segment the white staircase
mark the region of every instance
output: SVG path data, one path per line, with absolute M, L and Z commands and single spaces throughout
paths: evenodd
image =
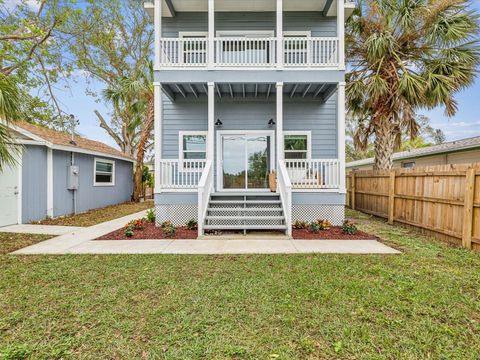
M 242 230 L 245 232 L 248 230 L 279 230 L 286 231 L 287 229 L 282 203 L 279 195 L 275 193 L 257 193 L 245 192 L 243 193 L 212 193 L 210 197 L 206 213 L 205 222 L 203 228 L 205 230 Z

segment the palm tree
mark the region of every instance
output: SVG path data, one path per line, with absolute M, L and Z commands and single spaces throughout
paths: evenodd
M 0 172 L 5 165 L 12 165 L 16 163 L 15 158 L 18 148 L 14 143 L 8 126 L 13 122 L 19 119 L 20 117 L 21 92 L 12 77 L 0 74 Z
M 350 113 L 358 120 L 358 129 L 354 137 L 355 143 L 361 149 L 367 147 L 369 138 L 374 137 L 375 159 L 375 168 L 380 169 L 387 169 L 392 167 L 391 155 L 400 145 L 404 132 L 414 139 L 418 133 L 418 125 L 415 120 L 415 114 L 418 109 L 443 106 L 448 116 L 454 115 L 458 109 L 454 97 L 455 93 L 471 84 L 475 77 L 480 55 L 478 43 L 478 15 L 468 8 L 468 2 L 463 0 L 367 0 L 360 2 L 347 24 L 346 36 L 347 56 L 351 64 L 351 69 L 347 75 L 347 102 Z
M 146 148 L 154 125 L 154 101 L 153 78 L 153 64 L 150 62 L 136 71 L 130 77 L 121 78 L 116 85 L 104 91 L 104 97 L 113 103 L 115 108 L 127 112 L 131 119 L 130 124 L 134 131 L 139 128 L 138 139 L 136 146 L 136 162 L 134 176 L 134 182 L 133 201 L 139 201 L 143 187 L 142 174 L 143 176 L 143 165 Z

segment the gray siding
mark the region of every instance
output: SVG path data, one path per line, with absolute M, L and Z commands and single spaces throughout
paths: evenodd
M 284 101 L 284 130 L 297 131 L 308 130 L 312 132 L 312 158 L 337 158 L 337 134 L 336 97 L 332 96 L 324 105 L 318 101 L 309 100 L 289 99 Z M 178 158 L 178 131 L 207 131 L 207 104 L 205 99 L 192 100 L 188 99 L 178 99 L 173 103 L 164 97 L 163 116 L 163 142 L 162 157 L 173 159 Z M 215 103 L 215 119 L 220 118 L 223 123 L 221 130 L 275 130 L 266 124 L 270 118 L 276 119 L 275 98 L 268 100 L 233 100 L 224 99 Z
M 275 31 L 276 27 L 275 12 L 244 13 L 240 12 L 230 13 L 217 12 L 215 15 L 215 31 L 222 31 L 245 30 L 271 30 Z M 336 36 L 336 18 L 332 17 L 326 17 L 320 12 L 284 12 L 284 31 L 311 31 L 313 37 L 321 37 Z M 173 18 L 162 18 L 162 37 L 178 37 L 179 32 L 208 32 L 208 13 L 184 12 L 178 14 Z
M 63 151 L 53 151 L 53 188 L 54 190 L 53 195 L 54 199 L 53 204 L 53 211 L 54 217 L 60 216 L 73 213 L 74 209 L 73 204 L 73 197 L 72 192 L 67 189 L 68 173 L 68 168 L 70 165 L 71 153 Z
M 27 223 L 44 219 L 47 215 L 47 150 L 45 146 L 37 146 L 25 145 L 22 158 L 22 223 Z

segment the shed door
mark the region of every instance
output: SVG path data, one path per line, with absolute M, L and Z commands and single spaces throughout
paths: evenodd
M 18 181 L 18 170 L 17 166 L 11 166 L 6 165 L 0 174 L 0 226 L 4 226 L 8 225 L 17 224 L 18 198 L 19 194 Z

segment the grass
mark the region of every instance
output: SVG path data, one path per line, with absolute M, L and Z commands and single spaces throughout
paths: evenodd
M 24 234 L 0 232 L 0 256 L 16 250 L 23 248 L 48 239 L 53 237 L 50 235 Z
M 87 212 L 69 216 L 61 217 L 53 219 L 48 219 L 38 222 L 39 224 L 48 225 L 76 226 L 85 227 L 91 226 L 108 221 L 153 207 L 153 201 L 150 200 L 145 202 L 139 203 L 130 202 L 106 207 L 98 209 L 91 210 Z
M 477 359 L 480 352 L 480 254 L 450 247 L 410 231 L 358 213 L 350 213 L 360 224 L 361 229 L 379 236 L 405 252 L 401 255 L 377 256 L 328 255 L 188 256 L 163 255 L 109 256 L 0 256 L 0 352 L 4 358 L 78 358 L 87 359 L 110 358 L 181 359 L 419 359 Z

